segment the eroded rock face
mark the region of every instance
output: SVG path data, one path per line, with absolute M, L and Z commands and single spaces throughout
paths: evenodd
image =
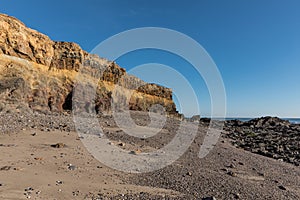
M 75 43 L 65 42 L 55 42 L 53 46 L 54 52 L 50 66 L 58 69 L 62 69 L 73 70 L 78 71 L 81 66 L 84 59 L 84 54 L 88 54 L 82 50 L 79 45 Z
M 15 18 L 6 15 L 0 14 L 0 53 L 8 55 L 26 59 L 43 65 L 50 66 L 54 54 L 54 50 L 53 48 L 54 42 L 50 40 L 50 38 L 34 30 L 28 28 L 21 22 Z
M 96 97 L 91 101 L 86 94 L 82 94 L 82 106 L 87 110 L 96 109 L 97 112 L 111 111 L 112 101 L 122 109 L 123 106 L 133 110 L 148 111 L 153 105 L 158 104 L 163 106 L 167 113 L 177 115 L 176 107 L 172 99 L 172 90 L 155 84 L 149 84 L 131 75 L 128 75 L 125 70 L 114 62 L 101 58 L 96 55 L 92 55 L 82 50 L 78 44 L 69 42 L 56 42 L 51 40 L 48 36 L 26 27 L 24 24 L 17 19 L 0 13 L 0 56 L 3 55 L 0 59 L 0 93 L 2 101 L 8 101 L 12 102 L 12 98 L 23 102 L 30 108 L 34 110 L 49 111 L 59 112 L 72 109 L 73 94 L 76 80 L 78 73 L 85 77 L 86 86 L 96 84 L 96 87 L 90 87 L 96 91 Z M 25 60 L 16 59 L 15 57 L 20 58 Z
M 0 14 L 0 53 L 25 59 L 50 67 L 59 69 L 63 69 L 78 70 L 83 61 L 85 52 L 77 44 L 68 42 L 56 42 L 52 41 L 49 37 L 36 31 L 26 27 L 23 23 L 16 19 L 12 17 L 6 15 Z

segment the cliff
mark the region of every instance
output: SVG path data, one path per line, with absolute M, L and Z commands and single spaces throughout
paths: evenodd
M 99 113 L 111 110 L 111 100 L 113 99 L 121 110 L 127 104 L 131 110 L 148 111 L 151 106 L 155 104 L 159 104 L 163 106 L 168 114 L 177 115 L 176 107 L 172 99 L 172 90 L 155 84 L 148 84 L 137 78 L 127 74 L 125 70 L 113 62 L 88 53 L 82 49 L 79 45 L 69 42 L 57 42 L 53 41 L 47 36 L 29 28 L 16 18 L 1 14 L 0 16 L 0 109 L 25 109 L 25 108 L 47 112 L 59 112 L 72 109 L 73 93 L 76 77 L 81 73 L 87 85 L 96 83 L 96 97 L 93 103 L 97 112 Z M 85 104 L 90 102 L 81 102 Z

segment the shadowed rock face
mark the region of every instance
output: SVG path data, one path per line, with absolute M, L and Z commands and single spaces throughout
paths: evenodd
M 172 90 L 155 84 L 149 84 L 144 82 L 136 77 L 127 74 L 125 70 L 113 62 L 88 53 L 81 49 L 79 45 L 69 42 L 58 42 L 52 41 L 49 37 L 27 27 L 17 19 L 0 13 L 0 89 L 1 101 L 13 103 L 20 102 L 34 110 L 47 111 L 55 111 L 59 112 L 72 109 L 73 91 L 78 74 L 84 78 L 83 88 L 90 85 L 92 89 L 96 89 L 96 96 L 91 103 L 85 94 L 80 95 L 83 106 L 86 110 L 92 109 L 88 106 L 93 106 L 97 112 L 111 111 L 112 99 L 120 109 L 126 107 L 133 110 L 148 111 L 153 105 L 158 104 L 163 106 L 167 113 L 177 115 L 176 107 L 172 99 Z M 13 97 L 16 101 L 11 101 Z

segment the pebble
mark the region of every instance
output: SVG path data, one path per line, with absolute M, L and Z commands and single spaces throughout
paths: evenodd
M 75 170 L 76 168 L 77 167 L 71 164 L 68 164 L 68 169 L 71 170 Z
M 278 188 L 282 190 L 287 190 L 283 185 L 279 185 Z
M 31 187 L 29 187 L 24 190 L 26 191 L 31 191 L 35 190 Z
M 8 171 L 12 169 L 12 167 L 10 166 L 4 166 L 0 168 L 0 171 Z
M 125 143 L 122 143 L 122 142 L 118 144 L 119 146 L 124 147 L 125 145 Z
M 213 195 L 212 197 L 207 197 L 201 199 L 203 200 L 217 200 Z
M 239 199 L 240 198 L 240 194 L 238 193 L 234 193 L 233 195 L 235 199 Z
M 235 172 L 229 171 L 227 174 L 233 177 L 236 177 L 237 176 Z
M 78 196 L 80 192 L 78 189 L 77 191 L 73 191 L 72 194 L 74 196 Z
M 51 147 L 56 148 L 61 148 L 65 147 L 65 144 L 63 143 L 55 143 L 57 144 L 52 144 Z
M 192 173 L 191 172 L 187 172 L 188 177 L 189 176 L 192 176 Z
M 25 192 L 24 194 L 28 200 L 29 199 L 32 197 L 30 196 L 34 190 L 32 187 L 27 187 L 29 188 L 25 188 L 24 190 Z
M 235 165 L 233 164 L 231 164 L 227 167 L 231 168 L 235 168 Z
M 264 176 L 264 173 L 260 172 L 258 172 L 259 177 L 260 176 Z
M 131 151 L 128 153 L 135 155 L 137 155 L 141 153 L 141 151 L 139 150 L 134 150 L 136 151 Z
M 60 185 L 63 184 L 63 181 L 58 180 L 57 182 L 56 180 L 56 185 Z
M 243 166 L 245 164 L 242 162 L 238 162 L 238 164 Z

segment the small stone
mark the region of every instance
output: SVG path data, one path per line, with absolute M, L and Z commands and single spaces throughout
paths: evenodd
M 192 176 L 192 173 L 191 172 L 187 172 L 188 177 L 189 176 Z
M 22 168 L 18 167 L 14 167 L 13 170 L 18 171 L 24 170 Z
M 224 168 L 220 169 L 225 172 L 228 172 L 228 169 Z
M 216 200 L 216 198 L 212 196 L 213 197 L 207 197 L 201 199 L 203 200 Z
M 76 168 L 77 167 L 71 164 L 69 164 L 68 167 L 69 170 L 75 170 Z
M 284 190 L 288 190 L 282 185 L 278 186 L 279 189 Z
M 12 167 L 10 166 L 3 166 L 5 167 L 1 167 L 0 170 L 1 171 L 7 171 L 12 169 Z
M 231 171 L 230 170 L 227 174 L 233 177 L 236 177 L 237 176 L 236 173 L 235 173 Z
M 55 144 L 52 144 L 51 147 L 56 148 L 61 148 L 65 147 L 65 144 L 63 143 L 59 143 Z
M 118 144 L 119 146 L 124 147 L 125 145 L 125 143 L 122 143 L 122 142 Z
M 29 186 L 28 191 L 33 191 L 34 190 L 31 186 L 30 188 Z
M 238 193 L 234 193 L 233 195 L 235 199 L 239 199 L 240 198 L 240 194 Z
M 59 180 L 60 181 L 56 181 L 56 185 L 60 185 L 64 183 L 63 182 Z
M 74 191 L 72 192 L 73 196 L 78 196 L 80 192 L 81 191 L 76 190 L 78 191 Z
M 231 168 L 235 168 L 235 165 L 233 164 L 231 164 L 227 167 Z
M 131 151 L 128 153 L 135 155 L 137 155 L 141 153 L 141 151 L 139 150 L 134 150 L 136 151 Z
M 264 176 L 264 173 L 260 172 L 258 172 L 259 177 L 260 176 Z

